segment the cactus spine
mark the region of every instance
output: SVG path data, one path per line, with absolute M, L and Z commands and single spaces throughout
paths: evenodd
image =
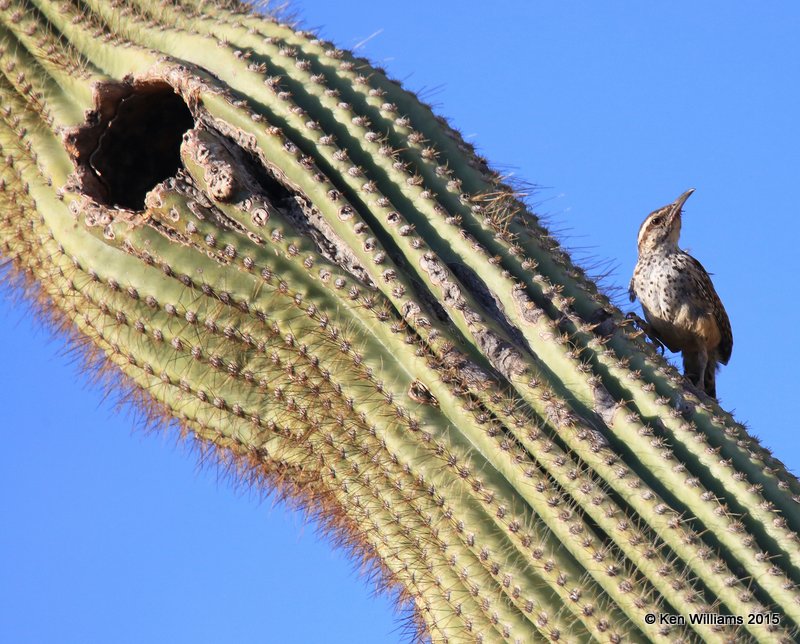
M 243 473 L 313 505 L 415 603 L 420 632 L 437 641 L 793 641 L 800 619 L 799 483 L 714 402 L 685 388 L 680 376 L 648 347 L 505 184 L 448 125 L 368 62 L 235 3 L 0 0 L 0 148 L 0 249 L 45 308 L 127 378 L 144 403 L 232 461 Z M 647 614 L 710 614 L 698 623 L 649 625 Z M 743 615 L 745 624 L 725 623 L 724 615 Z M 747 623 L 748 613 L 779 616 Z

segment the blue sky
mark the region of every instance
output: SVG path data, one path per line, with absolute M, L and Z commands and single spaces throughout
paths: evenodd
M 532 198 L 567 245 L 591 262 L 616 266 L 606 285 L 626 288 L 636 257 L 636 233 L 642 218 L 692 186 L 697 190 L 686 205 L 682 242 L 710 271 L 732 321 L 735 341 L 732 359 L 717 378 L 721 401 L 794 471 L 800 471 L 800 450 L 793 410 L 800 351 L 793 329 L 800 314 L 796 245 L 800 236 L 796 191 L 800 172 L 799 4 L 790 2 L 761 3 L 497 2 L 429 1 L 386 2 L 302 0 L 295 3 L 309 27 L 318 27 L 341 47 L 354 47 L 437 106 L 498 168 L 541 187 Z M 5 289 L 0 289 L 0 350 L 3 356 L 3 448 L 0 452 L 0 640 L 7 642 L 119 643 L 126 642 L 235 642 L 364 643 L 405 641 L 403 626 L 387 597 L 378 597 L 341 551 L 335 550 L 299 515 L 231 485 L 168 434 L 135 432 L 133 418 L 121 413 L 81 376 L 60 342 L 34 322 Z

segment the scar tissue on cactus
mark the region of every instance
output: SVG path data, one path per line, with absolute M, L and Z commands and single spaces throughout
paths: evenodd
M 235 2 L 0 0 L 0 148 L 0 249 L 32 296 L 123 377 L 166 420 L 172 419 L 241 473 L 309 506 L 353 548 L 379 565 L 384 581 L 414 606 L 419 637 L 438 642 L 632 641 L 793 642 L 800 624 L 799 483 L 714 401 L 692 388 L 645 342 L 498 175 L 443 119 L 364 59 Z M 681 623 L 649 623 L 648 615 L 698 615 Z

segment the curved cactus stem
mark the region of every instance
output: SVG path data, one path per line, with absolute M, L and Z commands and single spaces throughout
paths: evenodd
M 106 361 L 156 417 L 171 418 L 242 473 L 282 490 L 322 517 L 357 554 L 377 561 L 383 580 L 414 605 L 418 626 L 437 641 L 792 641 L 800 624 L 799 483 L 717 406 L 686 388 L 677 373 L 645 344 L 505 183 L 444 120 L 366 61 L 278 21 L 253 15 L 239 3 L 7 0 L 0 4 L 0 252 L 34 285 L 44 308 L 74 331 L 95 357 Z M 710 614 L 680 625 L 647 625 L 647 613 Z M 724 616 L 771 612 L 783 622 L 730 624 Z

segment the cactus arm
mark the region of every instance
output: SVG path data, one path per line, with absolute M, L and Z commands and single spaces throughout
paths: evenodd
M 559 364 L 561 359 L 556 360 L 556 354 L 560 355 L 566 363 L 570 360 L 565 353 L 569 347 L 555 343 L 541 341 L 542 337 L 552 337 L 555 332 L 554 326 L 545 316 L 538 317 L 538 327 L 526 333 L 526 324 L 519 325 L 526 338 L 537 351 L 537 355 L 543 356 L 548 365 Z M 617 420 L 612 429 L 618 430 L 618 434 L 641 454 L 649 455 L 649 440 L 641 436 L 642 424 L 628 422 L 629 414 L 625 419 Z M 753 574 L 764 575 L 769 567 L 765 562 L 759 562 L 756 556 L 758 552 L 745 550 L 737 543 L 733 532 L 728 531 L 728 545 L 734 548 L 731 552 L 738 552 L 744 563 Z M 280 111 L 285 123 L 302 139 L 298 141 L 303 146 L 302 137 L 311 137 L 313 143 L 319 145 L 321 136 L 316 128 L 310 130 L 305 128 L 301 118 L 296 116 L 291 109 L 284 108 Z M 579 364 L 573 364 L 569 372 L 556 372 L 562 379 L 571 378 L 572 383 L 578 378 L 584 382 L 586 398 L 594 395 L 588 376 L 582 372 Z M 339 162 L 341 175 L 351 187 L 352 194 L 358 195 L 369 180 L 359 177 L 359 183 L 347 171 L 355 166 L 342 166 L 343 162 Z M 707 490 L 699 489 L 696 495 L 698 502 L 688 507 L 698 517 L 709 517 L 710 508 L 706 508 L 702 500 L 707 494 Z M 474 249 L 464 247 L 465 242 L 463 236 L 457 234 L 446 237 L 446 241 L 452 246 L 461 247 L 462 254 L 460 258 L 463 262 L 467 252 Z M 655 470 L 663 469 L 663 454 L 651 457 L 645 462 L 646 466 Z M 661 480 L 669 481 L 675 478 L 675 484 L 666 491 L 676 496 L 684 485 L 683 479 L 668 476 Z M 774 592 L 781 592 L 786 583 L 785 579 L 775 578 L 770 586 Z M 411 185 L 418 192 L 412 195 L 412 201 L 427 206 L 427 200 L 420 197 L 421 187 Z M 465 322 L 457 316 L 452 316 L 453 321 L 461 327 L 465 334 L 475 336 L 473 330 L 464 327 Z M 408 186 L 410 177 L 404 175 L 393 177 L 395 185 Z M 391 176 L 400 174 L 384 163 L 382 169 Z M 516 303 L 506 300 L 504 310 L 513 312 Z M 335 166 L 337 162 L 332 153 L 327 153 L 326 162 Z M 478 308 L 473 300 L 467 299 L 467 310 Z M 395 233 L 393 237 L 395 242 L 402 243 L 407 241 Z M 406 247 L 405 253 L 413 258 L 415 249 Z M 231 56 L 230 63 L 234 69 L 236 65 L 235 56 Z M 525 319 L 516 319 L 512 318 L 512 322 L 524 324 Z M 382 158 L 374 149 L 372 158 Z M 233 74 L 229 74 L 228 81 L 234 83 Z M 155 46 L 164 46 L 165 43 L 155 41 Z M 792 538 L 788 536 L 780 543 L 786 543 Z M 524 390 L 524 386 L 519 382 L 518 389 Z M 492 289 L 493 293 L 501 292 L 500 289 Z M 324 154 L 327 146 L 320 146 Z M 417 249 L 417 257 L 424 251 Z M 435 286 L 427 278 L 428 286 Z M 336 117 L 336 107 L 331 111 Z M 458 281 L 451 278 L 448 283 Z M 489 272 L 494 267 L 489 264 Z M 417 274 L 425 279 L 425 274 Z M 283 67 L 282 72 L 289 71 Z M 621 412 L 617 417 L 623 417 Z M 245 70 L 238 72 L 242 75 Z M 352 153 L 346 156 L 353 157 Z M 347 117 L 341 117 L 342 121 Z
M 39 283 L 44 302 L 122 372 L 138 396 L 243 469 L 309 501 L 361 551 L 379 559 L 385 578 L 415 604 L 420 627 L 439 640 L 618 640 L 790 641 L 799 619 L 796 481 L 718 408 L 686 391 L 670 369 L 632 334 L 616 311 L 457 133 L 368 63 L 290 27 L 245 13 L 231 3 L 134 3 L 7 1 L 0 8 L 2 185 L 1 250 Z M 176 158 L 178 174 L 149 186 L 141 207 L 115 207 L 100 196 L 114 190 L 102 144 L 124 125 L 122 113 L 166 92 L 181 98 L 189 122 Z M 650 627 L 643 620 L 649 612 L 770 612 L 784 616 L 781 625 Z M 91 130 L 93 117 L 112 134 Z M 83 113 L 92 106 L 98 111 L 82 126 Z

